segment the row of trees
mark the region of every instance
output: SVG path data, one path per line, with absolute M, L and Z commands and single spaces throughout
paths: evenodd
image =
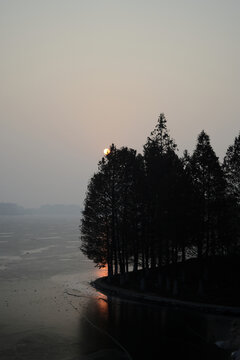
M 220 163 L 210 143 L 209 136 L 203 131 L 199 134 L 196 147 L 192 155 L 185 151 L 183 157 L 178 157 L 176 144 L 169 134 L 164 114 L 160 114 L 156 127 L 148 138 L 143 150 L 143 155 L 139 154 L 134 150 L 124 147 L 117 149 L 114 144 L 110 148 L 110 153 L 99 162 L 98 172 L 94 174 L 89 183 L 87 191 L 81 225 L 81 250 L 100 267 L 107 265 L 109 277 L 118 273 L 125 274 L 131 267 L 135 271 L 140 268 L 146 269 L 160 267 L 167 264 L 182 261 L 193 256 L 203 257 L 235 253 L 240 250 L 239 235 L 240 179 L 240 134 L 235 140 L 234 144 L 228 148 L 224 161 Z

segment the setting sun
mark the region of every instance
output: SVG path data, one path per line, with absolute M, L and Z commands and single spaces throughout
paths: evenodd
M 108 155 L 110 153 L 110 149 L 109 148 L 105 148 L 103 152 L 104 152 L 104 155 Z

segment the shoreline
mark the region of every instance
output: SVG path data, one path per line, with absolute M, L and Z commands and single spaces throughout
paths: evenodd
M 182 308 L 204 312 L 222 315 L 229 315 L 240 316 L 240 307 L 229 306 L 214 304 L 209 304 L 197 302 L 174 299 L 174 298 L 160 296 L 153 293 L 142 292 L 134 290 L 130 290 L 125 288 L 107 283 L 107 276 L 95 280 L 90 283 L 94 288 L 100 291 L 106 295 L 113 296 L 128 300 L 138 301 L 142 303 L 158 305 L 169 306 L 177 308 Z

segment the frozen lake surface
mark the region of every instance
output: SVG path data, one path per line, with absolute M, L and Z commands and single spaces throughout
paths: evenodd
M 142 304 L 108 297 L 98 292 L 90 286 L 89 282 L 104 274 L 104 270 L 98 270 L 79 250 L 80 243 L 78 226 L 79 218 L 73 217 L 1 216 L 0 221 L 0 359 L 49 360 L 110 359 L 175 359 L 181 356 L 185 359 L 230 359 L 232 351 L 238 350 L 240 341 L 239 318 L 203 314 L 195 312 Z M 228 349 L 222 351 L 216 343 Z

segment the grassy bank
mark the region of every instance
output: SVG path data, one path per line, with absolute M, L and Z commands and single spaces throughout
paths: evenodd
M 118 287 L 127 290 L 137 291 L 143 294 L 150 294 L 167 298 L 201 303 L 240 307 L 240 257 L 236 256 L 230 256 L 226 257 L 218 257 L 203 259 L 190 259 L 183 263 L 172 264 L 161 268 L 140 270 L 121 275 L 115 275 L 110 279 L 106 279 L 106 283 L 110 286 Z

